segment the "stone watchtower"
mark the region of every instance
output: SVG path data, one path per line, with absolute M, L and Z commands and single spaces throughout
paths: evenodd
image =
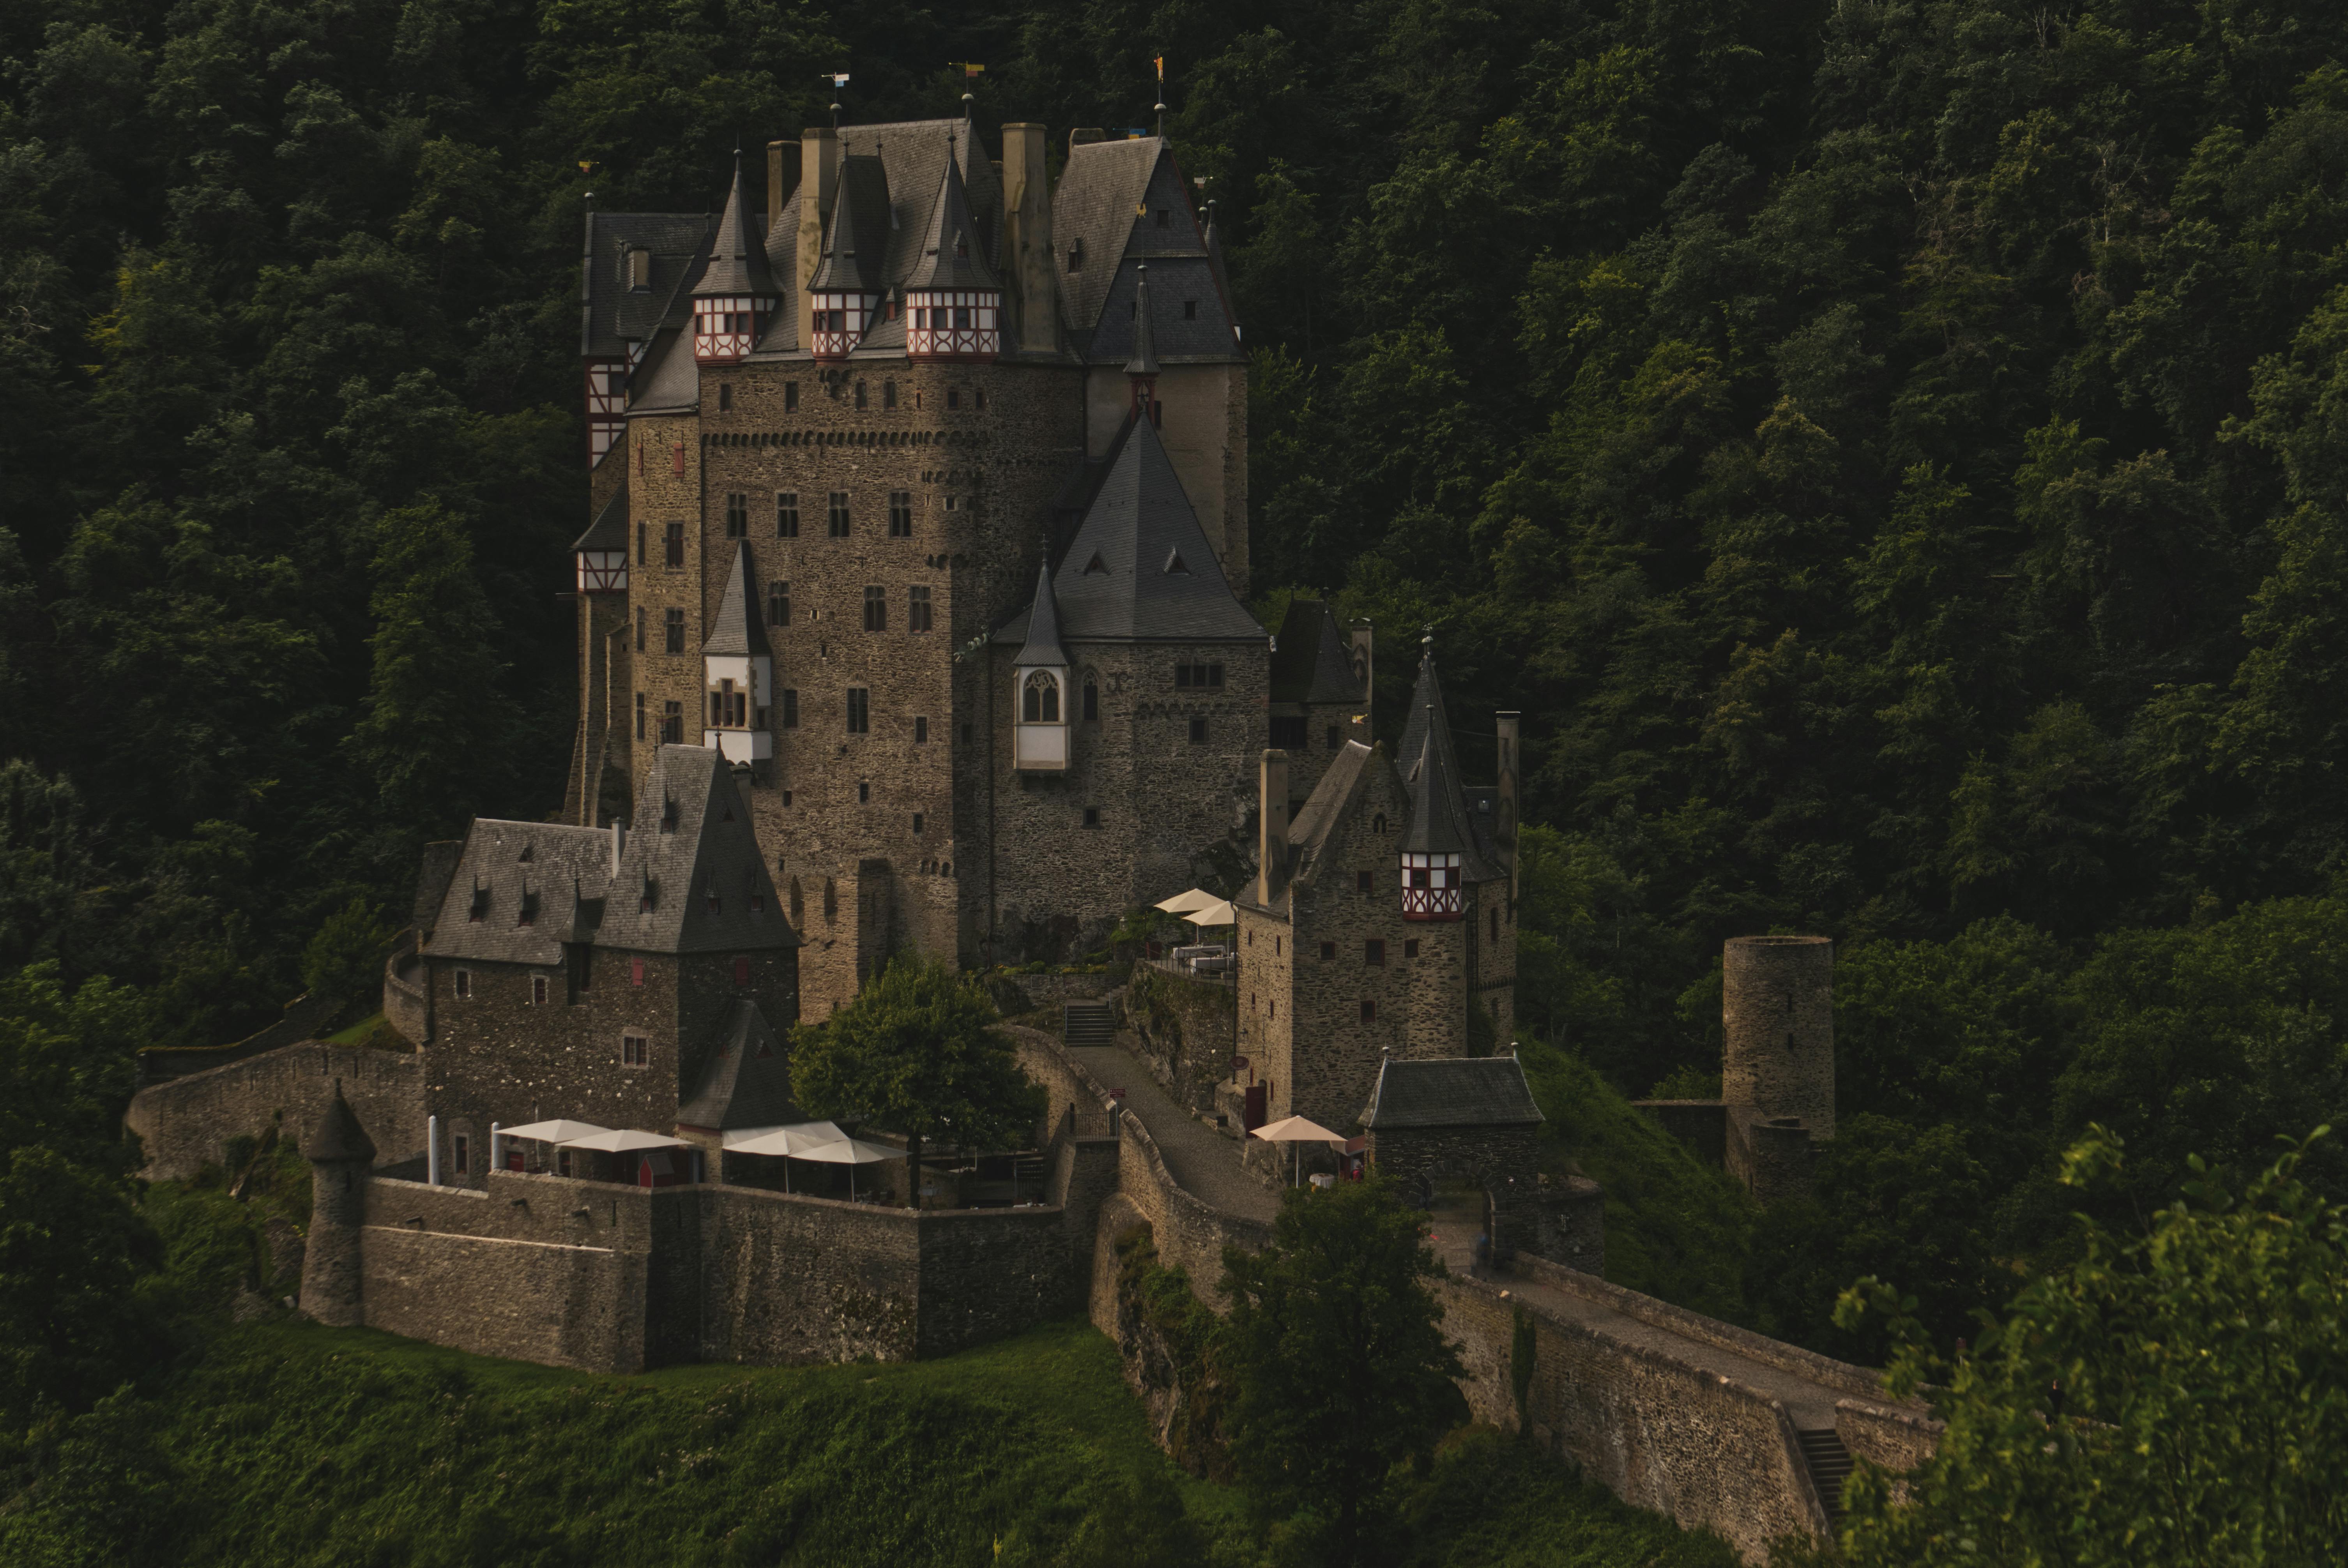
M 299 1300 L 304 1312 L 318 1322 L 339 1327 L 363 1324 L 361 1234 L 365 1218 L 367 1184 L 376 1153 L 375 1146 L 345 1098 L 339 1078 L 329 1105 L 304 1150 L 313 1167 L 314 1202 Z
M 1807 1191 L 1815 1143 L 1832 1138 L 1836 1128 L 1832 1000 L 1832 938 L 1811 936 L 1757 936 L 1734 938 L 1725 943 L 1723 973 L 1724 1042 L 1722 1093 L 1718 1101 L 1650 1101 L 1638 1102 L 1709 1159 L 1716 1160 L 1765 1202 Z

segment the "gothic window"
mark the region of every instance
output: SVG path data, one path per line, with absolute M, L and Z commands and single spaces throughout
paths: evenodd
M 787 628 L 791 622 L 790 584 L 787 581 L 778 580 L 769 582 L 767 593 L 767 619 L 769 625 Z
M 869 702 L 869 688 L 850 687 L 846 692 L 846 722 L 847 733 L 860 735 L 869 733 L 870 728 Z
M 729 539 L 740 539 L 747 537 L 747 493 L 727 493 L 726 499 L 726 537 Z
M 1057 723 L 1060 719 L 1060 689 L 1057 680 L 1047 671 L 1036 671 L 1028 677 L 1024 689 L 1022 700 L 1022 720 L 1025 723 Z
M 924 585 L 914 585 L 909 590 L 909 629 L 915 632 L 926 632 L 932 630 L 933 626 L 931 589 Z
M 776 498 L 777 538 L 798 538 L 800 526 L 798 495 L 795 492 L 777 492 Z
M 1202 744 L 1208 742 L 1208 723 L 1204 717 L 1192 717 L 1189 723 L 1189 740 L 1191 744 Z
M 888 530 L 890 538 L 911 538 L 912 534 L 912 504 L 910 491 L 895 490 L 889 494 L 889 520 Z
M 850 518 L 848 492 L 829 492 L 829 537 L 836 538 L 850 537 Z
M 1088 722 L 1097 722 L 1099 717 L 1097 682 L 1088 675 L 1082 688 L 1082 718 Z
M 885 630 L 887 626 L 886 590 L 883 587 L 869 586 L 863 591 L 863 629 L 869 632 Z
M 681 521 L 671 521 L 664 525 L 664 565 L 672 569 L 685 567 L 685 524 Z
M 798 692 L 795 689 L 784 689 L 782 692 L 782 710 L 781 727 L 791 730 L 798 727 L 799 719 L 798 707 Z
M 682 608 L 672 608 L 664 610 L 664 651 L 671 654 L 683 654 L 685 651 L 685 612 Z

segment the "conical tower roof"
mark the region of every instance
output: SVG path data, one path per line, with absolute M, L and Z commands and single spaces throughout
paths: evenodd
M 1026 640 L 1014 663 L 1022 666 L 1043 665 L 1067 667 L 1071 662 L 1061 643 L 1059 607 L 1053 588 L 1048 559 L 1040 566 L 1037 585 L 1030 610 Z
M 1397 757 L 1412 803 L 1411 820 L 1400 848 L 1404 853 L 1459 854 L 1469 880 L 1481 880 L 1490 870 L 1482 862 L 1468 815 L 1459 767 L 1431 648 L 1423 657 L 1412 697 L 1412 713 Z
M 966 190 L 955 158 L 949 155 L 944 160 L 940 185 L 914 265 L 903 286 L 911 290 L 1000 290 L 1001 282 L 989 263 L 971 214 Z
M 341 1079 L 335 1079 L 333 1096 L 303 1153 L 314 1163 L 345 1162 L 372 1162 L 377 1151 L 343 1094 Z
M 1125 367 L 1125 374 L 1130 377 L 1154 377 L 1159 374 L 1159 365 L 1155 354 L 1147 263 L 1137 266 L 1137 288 L 1135 309 L 1134 350 Z
M 701 650 L 705 656 L 768 656 L 770 652 L 752 585 L 753 566 L 748 540 L 737 541 L 735 560 L 709 635 Z
M 829 231 L 822 260 L 807 287 L 811 292 L 870 293 L 879 292 L 882 256 L 860 257 L 858 243 L 859 226 L 854 214 L 856 181 L 843 177 L 838 186 Z
M 693 296 L 773 296 L 778 292 L 762 241 L 752 220 L 750 190 L 737 149 L 731 190 L 712 247 L 709 261 Z

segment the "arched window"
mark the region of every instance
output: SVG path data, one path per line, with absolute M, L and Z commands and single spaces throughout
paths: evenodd
M 1031 674 L 1025 684 L 1023 696 L 1022 717 L 1025 723 L 1058 723 L 1060 718 L 1060 692 L 1057 680 L 1050 672 L 1039 671 Z

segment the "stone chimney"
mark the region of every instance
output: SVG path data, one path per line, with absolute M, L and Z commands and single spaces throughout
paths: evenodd
M 801 140 L 801 173 L 798 189 L 801 198 L 796 261 L 792 280 L 799 343 L 803 350 L 813 343 L 813 305 L 806 286 L 821 266 L 824 230 L 836 202 L 840 160 L 838 130 L 829 127 L 811 127 L 804 130 Z
M 616 879 L 620 875 L 623 853 L 626 829 L 624 821 L 615 816 L 610 825 L 610 875 Z
M 1003 126 L 1003 179 L 1005 221 L 1003 271 L 1014 305 L 1014 330 L 1007 340 L 1021 352 L 1051 354 L 1058 348 L 1053 254 L 1052 207 L 1045 158 L 1045 126 L 1020 121 Z
M 1374 729 L 1374 634 L 1372 622 L 1365 619 L 1355 620 L 1351 624 L 1349 641 L 1351 660 L 1356 678 L 1362 689 L 1363 718 L 1357 737 L 1366 745 L 1372 743 Z
M 1277 908 L 1275 900 L 1285 886 L 1289 838 L 1289 760 L 1285 750 L 1267 749 L 1261 753 L 1259 799 L 1258 873 L 1255 902 L 1268 909 Z
M 799 142 L 778 139 L 767 143 L 767 232 L 771 232 L 798 185 L 801 170 L 801 157 Z M 794 270 L 792 260 L 771 255 L 770 261 L 780 261 L 783 264 L 773 267 L 779 283 L 795 286 L 797 279 L 788 276 Z

